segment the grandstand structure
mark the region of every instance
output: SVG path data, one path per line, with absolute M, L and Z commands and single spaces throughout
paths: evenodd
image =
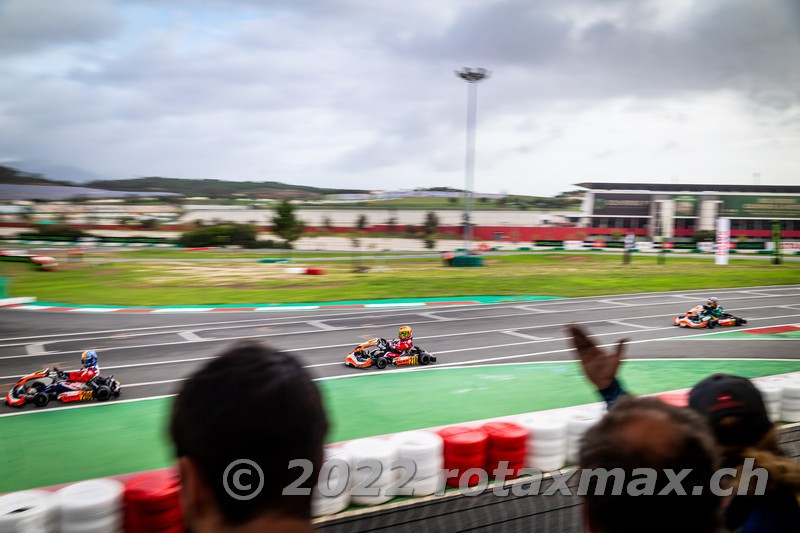
M 771 239 L 773 222 L 780 221 L 783 238 L 800 238 L 800 186 L 758 185 L 651 184 L 633 183 L 603 183 L 589 182 L 576 185 L 587 190 L 582 206 L 580 225 L 589 233 L 605 233 L 610 230 L 650 235 L 655 238 L 672 239 L 691 238 L 697 231 L 714 231 L 717 218 L 729 218 L 731 222 L 731 236 L 754 240 L 767 240 Z

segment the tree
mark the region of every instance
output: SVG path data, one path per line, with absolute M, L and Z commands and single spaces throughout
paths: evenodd
M 365 231 L 368 226 L 368 220 L 366 216 L 367 215 L 361 214 L 358 218 L 356 224 L 357 229 L 361 232 Z
M 439 224 L 439 220 L 435 212 L 432 211 L 427 213 L 424 225 L 423 240 L 427 249 L 432 249 L 435 247 L 436 239 L 435 239 Z
M 149 218 L 140 221 L 140 227 L 144 229 L 157 229 L 160 225 L 160 220 L 153 218 Z
M 276 207 L 276 216 L 272 218 L 273 232 L 284 240 L 288 248 L 292 248 L 292 243 L 298 239 L 302 234 L 305 228 L 304 222 L 295 216 L 295 209 L 289 200 L 285 199 Z
M 183 233 L 178 240 L 178 244 L 188 247 L 217 246 L 237 245 L 242 247 L 251 248 L 257 246 L 257 230 L 255 226 L 244 224 L 222 224 L 203 228 L 196 230 Z
M 328 231 L 332 231 L 333 227 L 332 219 L 328 216 L 327 216 L 323 218 L 323 227 Z

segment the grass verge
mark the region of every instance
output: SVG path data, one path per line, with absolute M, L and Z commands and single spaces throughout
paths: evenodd
M 374 260 L 363 264 L 377 268 L 363 274 L 353 273 L 350 261 L 316 261 L 306 265 L 326 269 L 326 275 L 314 276 L 284 274 L 285 265 L 218 261 L 198 263 L 174 261 L 65 264 L 63 270 L 39 273 L 26 264 L 0 263 L 0 277 L 11 277 L 10 296 L 35 296 L 41 301 L 106 305 L 192 305 L 317 302 L 405 297 L 441 297 L 495 295 L 590 296 L 639 292 L 702 289 L 725 287 L 794 284 L 800 282 L 800 263 L 790 261 L 778 266 L 764 261 L 733 259 L 727 267 L 715 266 L 712 258 L 680 258 L 659 265 L 655 257 L 637 256 L 631 265 L 620 265 L 620 256 L 580 254 L 535 254 L 526 255 L 486 256 L 483 268 L 445 268 L 439 259 Z M 298 258 L 291 266 L 304 265 Z

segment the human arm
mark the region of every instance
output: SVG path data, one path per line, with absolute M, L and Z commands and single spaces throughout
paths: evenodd
M 617 379 L 617 373 L 622 360 L 622 356 L 627 339 L 620 340 L 613 352 L 607 352 L 598 347 L 588 336 L 586 330 L 577 325 L 571 325 L 567 328 L 571 336 L 572 345 L 575 349 L 585 375 L 596 388 L 609 407 L 627 393 Z

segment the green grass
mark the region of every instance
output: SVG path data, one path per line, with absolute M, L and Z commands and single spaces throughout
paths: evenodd
M 63 265 L 65 269 L 53 272 L 39 272 L 24 264 L 0 263 L 0 277 L 10 277 L 10 296 L 36 296 L 40 301 L 82 304 L 128 305 L 189 305 L 317 302 L 405 297 L 442 297 L 496 295 L 589 296 L 640 292 L 699 289 L 744 286 L 794 284 L 800 282 L 800 263 L 790 262 L 779 265 L 749 260 L 734 260 L 726 267 L 715 266 L 711 257 L 684 258 L 659 265 L 656 258 L 639 256 L 629 265 L 621 265 L 619 256 L 533 253 L 524 255 L 486 256 L 483 268 L 444 268 L 439 259 L 385 260 L 383 271 L 355 275 L 350 261 L 308 262 L 307 266 L 322 267 L 328 272 L 322 276 L 287 275 L 283 273 L 284 265 L 224 262 L 195 263 L 183 262 L 125 263 Z M 302 258 L 296 256 L 293 265 L 303 265 Z
M 579 405 L 600 400 L 575 362 L 538 364 L 458 368 L 425 372 L 389 372 L 354 378 L 319 381 L 331 425 L 327 443 L 389 433 L 534 411 Z M 0 479 L 0 493 L 85 479 L 165 467 L 172 464 L 172 449 L 166 434 L 166 427 L 171 401 L 169 397 L 129 403 L 109 403 L 89 408 L 39 411 L 29 415 L 0 418 L 0 463 L 4 468 Z M 713 372 L 727 372 L 751 378 L 800 370 L 800 362 L 740 361 L 660 361 L 632 360 L 622 366 L 622 380 L 631 392 L 643 394 L 689 387 Z M 394 397 L 406 399 L 401 406 L 389 406 L 384 399 Z

